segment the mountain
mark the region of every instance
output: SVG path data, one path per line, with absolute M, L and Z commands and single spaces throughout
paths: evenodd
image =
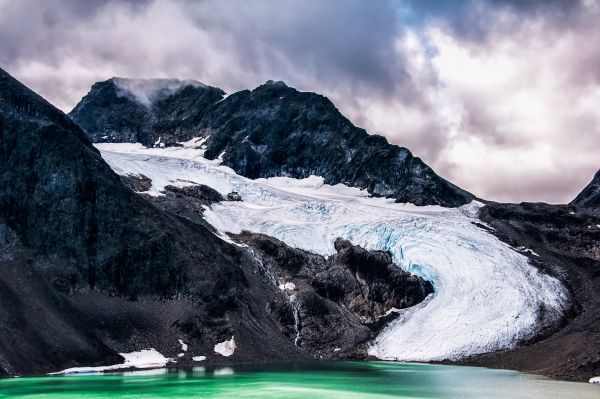
M 311 92 L 301 92 L 280 82 L 269 81 L 253 90 L 244 90 L 225 97 L 221 90 L 199 84 L 189 85 L 179 82 L 176 89 L 170 84 L 154 80 L 128 80 L 113 78 L 96 84 L 69 115 L 86 133 L 93 142 L 139 142 L 146 146 L 176 145 L 196 137 L 206 138 L 202 141 L 207 159 L 218 159 L 241 175 L 251 178 L 282 176 L 302 178 L 312 175 L 323 176 L 327 185 L 340 183 L 365 189 L 373 195 L 394 198 L 399 202 L 409 202 L 419 205 L 438 205 L 456 207 L 469 202 L 475 197 L 439 176 L 427 165 L 405 148 L 390 144 L 383 136 L 371 135 L 352 124 L 326 97 Z M 133 87 L 152 87 L 141 95 Z
M 594 176 L 592 180 L 581 192 L 570 204 L 573 205 L 585 207 L 600 207 L 600 169 Z
M 368 323 L 390 310 L 416 304 L 432 291 L 431 284 L 392 267 L 388 256 L 353 247 L 340 248 L 340 256 L 329 258 L 311 256 L 311 271 L 333 271 L 345 279 L 329 283 L 342 296 L 331 299 L 318 290 L 318 284 L 303 284 L 300 297 L 293 301 L 272 281 L 290 258 L 308 256 L 280 243 L 273 243 L 279 256 L 269 261 L 273 269 L 265 270 L 250 243 L 245 248 L 220 238 L 197 212 L 179 213 L 175 201 L 209 204 L 223 198 L 204 188 L 176 190 L 167 202 L 154 204 L 125 186 L 122 178 L 111 170 L 80 128 L 69 118 L 0 68 L 0 375 L 47 373 L 71 367 L 116 364 L 124 360 L 120 354 L 153 348 L 179 364 L 194 364 L 193 356 L 206 356 L 205 364 L 219 363 L 365 356 L 365 344 L 385 323 Z M 379 271 L 373 278 L 365 278 L 349 263 L 358 257 Z M 394 297 L 377 297 L 368 294 L 374 289 L 395 292 Z M 360 305 L 351 311 L 344 302 L 348 297 Z M 319 335 L 315 329 L 326 325 L 332 333 Z M 137 93 L 148 94 L 148 101 L 156 100 L 153 90 Z M 192 83 L 189 90 L 210 90 Z M 231 353 L 216 349 L 227 345 Z M 168 95 L 163 89 L 156 99 Z M 322 355 L 316 348 L 327 349 Z
M 153 348 L 178 366 L 286 360 L 366 358 L 369 353 L 386 359 L 395 354 L 528 371 L 580 381 L 600 373 L 600 298 L 600 212 L 594 204 L 597 176 L 572 205 L 475 203 L 459 209 L 420 208 L 372 198 L 352 187 L 324 185 L 337 182 L 368 189 L 374 196 L 391 196 L 400 201 L 457 206 L 473 197 L 442 179 L 408 151 L 353 126 L 326 97 L 298 91 L 276 81 L 225 97 L 222 91 L 193 81 L 112 79 L 97 84 L 68 117 L 0 69 L 0 375 L 45 373 L 72 367 L 118 364 L 131 352 Z M 150 148 L 119 144 L 92 145 L 90 141 L 141 142 Z M 237 190 L 244 201 L 228 203 L 226 193 Z M 322 177 L 250 180 L 239 175 L 254 178 L 263 176 Z

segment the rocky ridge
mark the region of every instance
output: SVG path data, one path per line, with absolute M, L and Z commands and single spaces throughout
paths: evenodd
M 581 192 L 570 204 L 572 205 L 586 207 L 600 207 L 600 169 L 594 176 L 592 180 Z
M 252 90 L 244 90 L 225 97 L 220 89 L 209 87 L 186 87 L 148 105 L 141 102 L 134 95 L 124 94 L 114 79 L 96 83 L 69 115 L 86 133 L 93 142 L 139 142 L 146 146 L 178 145 L 195 137 L 205 138 L 202 143 L 207 159 L 221 159 L 223 164 L 232 168 L 239 174 L 253 179 L 261 177 L 284 176 L 303 178 L 313 175 L 324 177 L 326 185 L 341 183 L 365 189 L 373 195 L 395 198 L 399 202 L 410 202 L 419 205 L 438 205 L 454 207 L 470 202 L 474 197 L 436 174 L 431 168 L 405 148 L 390 144 L 383 136 L 371 135 L 352 124 L 326 97 L 311 92 L 301 92 L 281 82 L 270 81 Z

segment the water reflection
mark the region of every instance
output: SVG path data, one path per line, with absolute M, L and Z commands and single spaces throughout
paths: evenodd
M 142 399 L 157 398 L 193 398 L 197 397 L 216 398 L 378 398 L 398 397 L 411 398 L 472 398 L 577 399 L 600 398 L 600 387 L 589 384 L 567 383 L 510 371 L 468 367 L 382 362 L 307 362 L 264 365 L 213 367 L 208 365 L 185 368 L 169 368 L 154 370 L 113 373 L 107 375 L 61 376 L 9 379 L 0 379 L 0 398 L 15 398 L 20 397 L 52 399 L 63 398 L 87 398 L 102 399 L 128 396 Z

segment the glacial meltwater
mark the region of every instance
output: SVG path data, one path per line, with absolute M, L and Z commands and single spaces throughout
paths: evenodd
M 169 398 L 389 398 L 468 398 L 575 399 L 600 398 L 600 386 L 587 383 L 569 383 L 511 371 L 469 367 L 385 362 L 315 362 L 272 365 L 182 369 L 168 369 L 107 374 L 56 376 L 0 379 L 0 398 L 62 398 L 126 398 L 130 399 Z

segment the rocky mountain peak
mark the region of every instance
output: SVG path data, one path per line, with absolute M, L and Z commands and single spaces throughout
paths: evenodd
M 189 88 L 180 90 L 159 101 L 155 101 L 150 109 L 139 101 L 133 101 L 128 96 L 119 96 L 118 91 L 100 93 L 95 84 L 90 92 L 70 114 L 94 142 L 139 142 L 148 147 L 156 145 L 176 145 L 199 136 L 207 138 L 205 156 L 210 159 L 222 158 L 223 164 L 232 168 L 239 174 L 251 178 L 282 176 L 303 178 L 313 175 L 322 176 L 327 184 L 344 184 L 365 189 L 373 195 L 396 198 L 398 202 L 410 202 L 420 205 L 460 206 L 471 201 L 475 197 L 438 176 L 418 158 L 412 156 L 408 149 L 388 143 L 383 136 L 370 135 L 364 130 L 353 125 L 327 97 L 311 92 L 301 92 L 280 81 L 269 81 L 253 90 L 243 90 L 224 98 L 222 90 L 214 88 L 204 89 L 201 95 L 187 92 Z M 158 84 L 143 82 L 144 89 Z M 137 86 L 129 83 L 128 87 Z
M 581 192 L 571 203 L 571 205 L 574 205 L 586 207 L 600 207 L 600 169 L 594 176 L 592 180 Z
M 0 86 L 2 89 L 0 92 L 0 113 L 7 117 L 24 121 L 41 123 L 46 124 L 52 123 L 69 124 L 73 124 L 62 112 L 15 79 L 5 71 L 0 68 Z
M 86 133 L 92 142 L 139 142 L 147 146 L 151 146 L 160 141 L 164 145 L 171 145 L 179 141 L 185 141 L 197 135 L 194 118 L 200 117 L 209 106 L 220 101 L 225 94 L 223 90 L 192 80 L 162 79 L 134 79 L 114 77 L 105 81 L 95 83 L 69 115 Z
M 253 90 L 271 89 L 286 88 L 290 88 L 285 82 L 281 81 L 268 80 L 263 84 L 259 86 L 255 89 Z

